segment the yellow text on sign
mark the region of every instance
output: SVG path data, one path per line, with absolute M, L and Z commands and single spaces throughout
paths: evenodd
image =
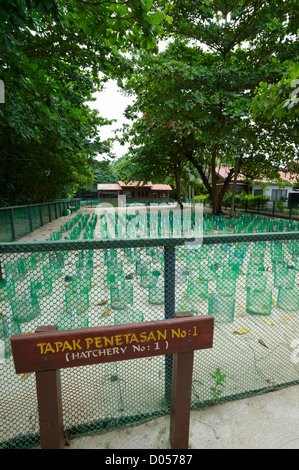
M 185 330 L 180 328 L 168 330 L 161 330 L 151 331 L 148 333 L 144 331 L 138 334 L 132 333 L 119 334 L 108 337 L 109 336 L 88 337 L 81 341 L 81 339 L 75 339 L 62 341 L 37 343 L 37 347 L 40 349 L 40 354 L 54 353 L 79 350 L 93 348 L 102 348 L 114 346 L 120 346 L 135 343 L 142 343 L 152 341 L 168 340 L 180 338 L 184 338 L 187 336 L 197 336 L 197 327 L 193 326 L 191 330 Z

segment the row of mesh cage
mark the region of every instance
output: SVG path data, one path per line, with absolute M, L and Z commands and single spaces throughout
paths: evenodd
M 159 320 L 174 317 L 175 311 L 190 311 L 192 315 L 213 315 L 215 320 L 213 348 L 195 352 L 193 373 L 191 407 L 196 408 L 217 402 L 239 398 L 297 383 L 299 378 L 296 350 L 299 322 L 299 236 L 295 226 L 283 232 L 245 233 L 219 233 L 195 238 L 139 238 L 92 240 L 54 240 L 38 243 L 9 243 L 0 245 L 1 263 L 0 301 L 1 387 L 0 443 L 4 447 L 31 447 L 39 442 L 38 410 L 34 374 L 16 375 L 10 345 L 10 335 L 35 331 L 38 326 L 55 325 L 60 330 Z M 64 427 L 71 436 L 131 424 L 169 413 L 172 370 L 172 356 L 159 356 L 126 361 L 61 370 Z

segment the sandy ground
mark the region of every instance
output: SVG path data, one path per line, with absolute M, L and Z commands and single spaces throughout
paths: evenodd
M 280 390 L 235 401 L 220 404 L 198 410 L 192 410 L 190 416 L 189 450 L 202 449 L 280 449 L 294 449 L 299 448 L 299 430 L 298 385 Z M 102 449 L 106 451 L 108 456 L 111 449 L 156 449 L 170 449 L 169 434 L 170 416 L 165 416 L 134 426 L 129 426 L 105 432 L 99 432 L 72 439 L 64 449 Z M 24 237 L 19 241 L 42 241 L 50 238 L 50 233 L 60 230 L 60 226 L 74 216 L 70 215 L 60 218 Z M 93 213 L 95 209 L 81 208 L 80 213 Z M 246 366 L 243 372 L 246 373 Z
M 297 385 L 285 389 L 235 401 L 220 404 L 199 410 L 191 410 L 190 417 L 189 442 L 189 450 L 204 449 L 299 449 L 299 389 Z M 64 449 L 102 449 L 111 450 L 140 449 L 155 450 L 158 454 L 159 450 L 171 449 L 169 438 L 170 416 L 164 416 L 140 425 L 84 436 L 70 440 L 70 445 Z M 107 456 L 112 455 L 108 451 Z

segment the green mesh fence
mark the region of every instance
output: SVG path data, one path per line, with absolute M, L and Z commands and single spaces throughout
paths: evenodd
M 11 226 L 11 222 L 10 211 L 5 209 L 6 210 L 1 209 L 3 210 L 0 210 L 0 228 L 1 226 L 0 235 L 0 241 L 1 243 L 5 242 L 9 242 L 13 240 L 13 236 Z
M 9 336 L 20 333 L 33 332 L 38 326 L 56 324 L 59 330 L 173 318 L 175 311 L 190 311 L 194 315 L 215 315 L 214 348 L 195 352 L 192 388 L 192 408 L 206 406 L 217 401 L 232 400 L 299 383 L 298 347 L 299 309 L 299 235 L 297 222 L 242 214 L 233 220 L 205 215 L 199 223 L 192 212 L 189 218 L 174 213 L 138 214 L 138 224 L 134 214 L 95 209 L 87 209 L 70 218 L 50 240 L 44 242 L 0 244 L 2 280 L 0 286 L 0 368 L 1 381 L 0 446 L 8 448 L 31 447 L 39 443 L 38 412 L 34 374 L 15 375 Z M 61 370 L 64 427 L 70 437 L 138 422 L 169 413 L 171 383 L 172 355 L 146 358 Z M 225 382 L 216 382 L 218 377 L 225 377 Z
M 17 240 L 32 232 L 37 229 L 62 216 L 65 211 L 72 213 L 78 211 L 80 208 L 80 199 L 73 199 L 71 200 L 63 200 L 50 203 L 46 203 L 24 206 L 16 206 L 0 208 L 0 243 L 5 242 L 9 242 Z
M 28 208 L 26 207 L 17 207 L 13 209 L 14 225 L 15 234 L 15 238 L 18 239 L 24 236 L 29 233 L 30 233 L 30 225 L 28 215 Z

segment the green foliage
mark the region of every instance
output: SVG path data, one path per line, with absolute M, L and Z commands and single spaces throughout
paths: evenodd
M 171 24 L 166 26 L 168 37 L 172 39 L 165 51 L 157 55 L 140 54 L 135 60 L 134 73 L 129 76 L 125 85 L 126 92 L 134 91 L 136 97 L 134 105 L 128 108 L 126 116 L 134 121 L 130 135 L 133 147 L 141 149 L 149 145 L 156 151 L 151 154 L 164 163 L 166 154 L 170 162 L 179 160 L 182 169 L 188 161 L 197 172 L 209 193 L 214 213 L 219 212 L 224 194 L 235 173 L 236 156 L 239 156 L 239 169 L 248 179 L 267 175 L 273 180 L 279 177 L 278 169 L 282 166 L 287 167 L 294 158 L 294 147 L 298 141 L 298 133 L 294 122 L 285 127 L 280 121 L 268 120 L 261 116 L 251 121 L 251 106 L 256 87 L 262 80 L 272 82 L 280 77 L 286 63 L 291 63 L 295 56 L 297 24 L 294 1 L 290 0 L 278 5 L 273 1 L 267 1 L 261 8 L 259 0 L 235 2 L 203 2 L 195 0 L 173 0 L 167 4 L 173 20 Z M 217 192 L 217 168 L 222 162 L 232 168 L 224 182 L 223 191 Z M 138 160 L 141 152 L 136 151 L 135 156 Z
M 209 195 L 207 194 L 201 194 L 194 197 L 195 202 L 202 203 L 206 202 L 209 198 Z
M 284 202 L 282 201 L 276 201 L 275 204 L 275 209 L 277 212 L 281 212 L 281 213 L 285 212 L 286 208 L 286 206 Z
M 299 108 L 299 63 L 295 63 L 290 66 L 278 82 L 274 83 L 261 82 L 256 90 L 256 95 L 251 107 L 253 113 L 253 117 L 264 116 L 269 119 L 274 117 L 280 119 L 294 119 L 298 118 Z
M 210 374 L 210 375 L 214 380 L 214 384 L 210 389 L 210 390 L 212 394 L 212 403 L 215 403 L 215 401 L 219 400 L 224 391 L 224 389 L 226 385 L 226 374 L 222 374 L 220 368 L 217 368 L 214 373 Z
M 236 194 L 235 199 L 235 206 L 238 208 L 245 208 L 247 204 L 247 209 L 255 209 L 259 206 L 260 209 L 264 209 L 266 207 L 267 203 L 270 199 L 267 197 L 263 195 L 259 195 L 255 196 L 250 194 L 246 194 L 244 192 L 240 194 Z M 223 200 L 223 205 L 230 206 L 231 206 L 232 200 L 232 193 L 229 191 L 224 195 Z
M 92 184 L 91 160 L 103 152 L 110 152 L 111 142 L 101 142 L 98 133 L 99 127 L 110 123 L 86 105 L 92 98 L 94 92 L 100 90 L 107 77 L 119 77 L 131 67 L 123 52 L 132 47 L 154 48 L 157 34 L 161 31 L 160 23 L 165 17 L 159 10 L 159 0 L 154 1 L 130 0 L 123 2 L 106 1 L 100 2 L 75 0 L 67 3 L 60 0 L 31 0 L 10 2 L 5 0 L 0 5 L 0 79 L 5 83 L 5 103 L 0 105 L 0 163 L 0 204 L 22 204 L 40 202 L 70 196 L 85 183 Z
M 99 161 L 95 160 L 91 162 L 91 170 L 93 179 L 92 183 L 88 183 L 83 185 L 78 188 L 78 193 L 88 191 L 86 192 L 93 191 L 91 192 L 97 191 L 97 184 L 107 184 L 111 183 L 112 184 L 116 183 L 121 179 L 113 164 L 108 161 Z

